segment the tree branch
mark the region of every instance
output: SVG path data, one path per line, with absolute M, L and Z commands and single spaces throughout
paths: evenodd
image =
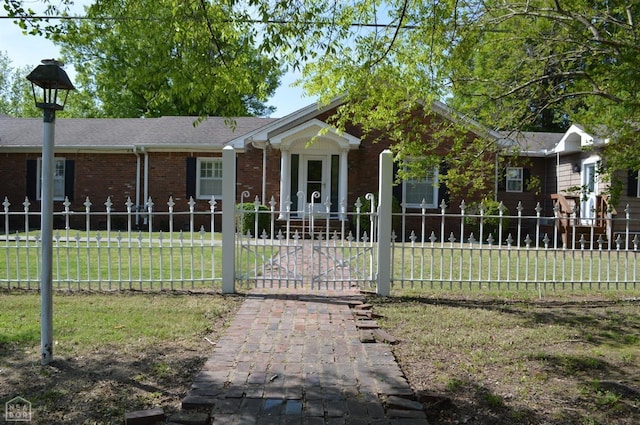
M 402 23 L 406 15 L 408 4 L 408 0 L 404 0 L 403 5 L 399 19 L 398 24 L 395 29 L 393 36 L 390 42 L 385 50 L 382 55 L 379 56 L 374 62 L 369 65 L 370 68 L 374 67 L 378 64 L 388 55 L 392 48 L 399 35 L 399 33 L 402 27 Z
M 206 0 L 200 0 L 200 6 L 206 23 L 207 29 L 210 35 L 211 35 L 211 39 L 217 50 L 219 55 L 220 59 L 225 67 L 229 67 L 225 60 L 224 55 L 215 33 L 213 29 L 213 26 L 209 18 L 207 11 L 207 4 Z

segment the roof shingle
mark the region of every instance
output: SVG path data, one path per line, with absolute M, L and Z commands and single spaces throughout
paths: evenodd
M 197 117 L 174 117 L 148 118 L 118 118 L 114 119 L 82 118 L 56 119 L 56 146 L 66 148 L 121 149 L 136 146 L 143 146 L 151 148 L 171 148 L 176 151 L 183 150 L 209 148 L 216 150 L 222 149 L 226 143 L 242 134 L 246 134 L 276 120 L 271 118 L 243 117 L 227 119 L 220 117 L 210 117 L 195 125 Z M 34 118 L 17 118 L 0 116 L 0 149 L 38 148 L 42 146 L 42 119 Z

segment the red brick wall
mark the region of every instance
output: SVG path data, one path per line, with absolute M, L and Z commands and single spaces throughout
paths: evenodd
M 249 198 L 245 199 L 246 202 L 253 202 L 256 196 L 262 201 L 263 151 L 248 144 L 246 152 L 237 154 L 237 199 L 240 199 L 241 193 L 245 191 L 249 192 Z M 267 177 L 266 200 L 262 203 L 268 203 L 271 196 L 275 196 L 279 203 L 279 185 L 280 177 L 279 173 L 280 167 L 280 154 L 279 150 L 267 149 Z
M 26 159 L 37 159 L 40 155 L 17 154 L 7 153 L 0 153 L 0 202 L 4 202 L 4 198 L 7 197 L 9 202 L 13 205 L 9 208 L 13 211 L 17 209 L 21 209 L 21 205 L 26 195 Z M 33 203 L 35 200 L 31 200 Z
M 136 200 L 136 175 L 137 159 L 133 153 L 124 154 L 98 154 L 82 153 L 78 154 L 60 153 L 55 156 L 74 161 L 75 175 L 73 187 L 73 198 L 70 209 L 74 211 L 85 211 L 85 198 L 91 199 L 91 212 L 105 212 L 106 208 L 104 204 L 109 196 L 111 199 L 113 212 L 125 212 L 127 197 L 135 204 Z M 150 152 L 149 157 L 149 195 L 155 204 L 154 211 L 168 211 L 168 200 L 171 195 L 175 203 L 174 212 L 188 212 L 188 200 L 186 196 L 186 158 L 192 154 L 186 153 L 166 153 Z M 4 200 L 5 195 L 11 204 L 10 212 L 23 212 L 22 204 L 27 194 L 27 160 L 37 160 L 41 155 L 37 153 L 26 154 L 22 153 L 14 154 L 2 153 L 0 157 L 0 181 L 4 182 L 0 187 L 0 197 Z M 140 202 L 144 205 L 144 155 L 140 155 L 141 161 L 140 192 Z M 177 228 L 188 228 L 188 216 L 175 216 Z M 210 206 L 207 200 L 196 200 L 196 211 L 209 211 Z M 84 218 L 77 215 L 72 225 L 76 227 L 84 227 Z M 37 212 L 40 208 L 39 201 L 30 198 L 30 209 Z M 54 212 L 63 211 L 64 207 L 61 201 L 54 201 Z M 104 216 L 96 216 L 93 220 L 96 225 L 103 225 L 106 220 Z M 61 217 L 56 217 L 53 224 L 58 228 L 64 227 L 64 223 Z M 209 219 L 205 217 L 197 221 L 197 225 L 203 224 L 209 227 Z M 158 228 L 166 227 L 167 218 L 158 221 Z M 22 217 L 16 217 L 11 221 L 21 226 Z M 33 219 L 32 227 L 37 227 L 40 221 Z M 197 156 L 220 156 L 213 154 L 204 154 L 198 153 Z M 223 206 L 220 201 L 216 207 L 219 211 Z
M 132 154 L 77 154 L 73 155 L 64 155 L 64 157 L 75 161 L 74 199 L 72 209 L 78 209 L 83 208 L 83 204 L 88 196 L 92 204 L 92 211 L 105 211 L 104 202 L 110 197 L 113 204 L 112 209 L 118 211 L 126 211 L 125 204 L 127 197 L 131 197 L 131 201 L 135 203 L 136 191 L 135 179 L 136 175 L 136 157 Z

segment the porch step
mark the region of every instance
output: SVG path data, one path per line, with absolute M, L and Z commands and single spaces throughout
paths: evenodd
M 312 234 L 314 239 L 321 237 L 326 240 L 328 230 L 329 238 L 331 238 L 335 233 L 340 238 L 343 230 L 343 221 L 336 219 L 329 220 L 328 227 L 326 219 L 320 219 L 314 220 L 313 229 L 310 229 L 311 224 L 309 220 L 292 219 L 289 223 L 290 238 L 292 236 L 297 232 L 299 236 L 305 239 L 310 239 Z M 277 222 L 277 230 L 280 230 L 284 236 L 287 231 L 287 223 L 285 220 Z M 344 222 L 344 227 L 345 237 L 350 232 L 350 222 Z

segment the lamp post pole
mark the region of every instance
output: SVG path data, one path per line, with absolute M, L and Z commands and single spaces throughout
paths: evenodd
M 55 115 L 55 109 L 44 108 L 42 163 L 41 224 L 41 245 L 42 253 L 41 258 L 40 281 L 41 303 L 41 346 L 42 364 L 49 364 L 53 359 L 53 316 L 52 259 L 53 219 L 53 189 L 54 155 Z
M 74 87 L 63 69 L 61 63 L 54 60 L 43 60 L 41 64 L 26 77 L 31 82 L 35 102 L 37 107 L 43 109 L 43 133 L 41 197 L 41 257 L 40 280 L 41 304 L 41 363 L 47 366 L 53 359 L 53 287 L 52 283 L 53 245 L 53 199 L 54 191 L 53 187 L 54 173 L 54 143 L 56 110 L 63 110 L 67 95 Z M 65 94 L 61 104 L 57 103 L 59 91 Z M 40 98 L 36 92 L 36 87 L 43 90 Z

